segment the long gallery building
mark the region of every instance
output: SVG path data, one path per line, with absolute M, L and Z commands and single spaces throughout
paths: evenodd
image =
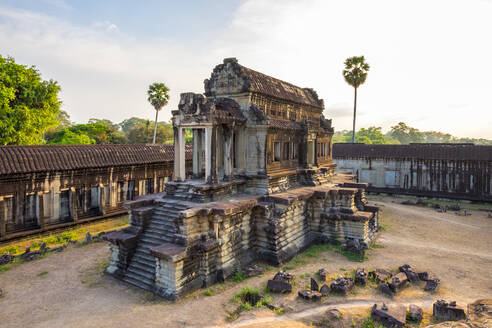
M 107 217 L 127 213 L 122 204 L 139 196 L 163 191 L 164 185 L 173 175 L 173 167 L 174 149 L 173 145 L 80 145 L 60 146 L 0 146 L 0 241 Z M 191 168 L 191 147 L 186 147 L 187 170 Z

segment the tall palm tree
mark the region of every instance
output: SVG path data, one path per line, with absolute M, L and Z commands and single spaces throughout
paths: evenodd
M 155 109 L 156 111 L 156 115 L 154 124 L 153 143 L 155 145 L 157 126 L 158 112 L 168 103 L 169 99 L 169 88 L 163 83 L 155 82 L 149 86 L 148 93 L 147 91 L 148 96 L 148 100 Z
M 354 107 L 353 124 L 353 128 L 352 143 L 355 143 L 355 134 L 356 114 L 357 92 L 357 88 L 361 85 L 366 81 L 367 73 L 370 68 L 369 64 L 365 62 L 364 56 L 359 57 L 355 56 L 346 59 L 344 65 L 345 63 L 345 68 L 343 71 L 343 75 L 347 83 L 354 87 Z

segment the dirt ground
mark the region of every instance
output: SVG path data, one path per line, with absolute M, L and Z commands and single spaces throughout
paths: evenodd
M 386 229 L 380 233 L 377 242 L 378 247 L 369 251 L 369 259 L 362 263 L 352 262 L 333 251 L 327 251 L 291 271 L 299 278 L 292 295 L 274 296 L 274 303 L 286 309 L 286 313 L 280 316 L 267 309 L 258 309 L 241 314 L 238 320 L 231 323 L 226 321 L 227 312 L 235 307 L 230 301 L 231 297 L 246 285 L 263 289 L 267 280 L 274 274 L 275 269 L 270 269 L 262 276 L 248 279 L 240 283 L 228 282 L 213 288 L 213 296 L 205 296 L 203 291 L 198 291 L 174 303 L 162 300 L 149 293 L 130 286 L 101 273 L 108 263 L 109 249 L 105 243 L 96 243 L 82 247 L 71 247 L 65 251 L 36 261 L 15 266 L 10 270 L 0 274 L 0 287 L 5 294 L 0 299 L 0 327 L 227 327 L 307 327 L 303 322 L 331 308 L 336 308 L 350 313 L 364 315 L 375 301 L 410 303 L 421 305 L 428 313 L 435 299 L 457 300 L 458 305 L 464 306 L 480 298 L 492 298 L 492 219 L 488 218 L 486 212 L 474 211 L 471 216 L 457 216 L 453 212 L 439 213 L 433 209 L 397 204 L 401 199 L 386 197 L 373 201 L 383 208 L 382 223 Z M 421 285 L 412 285 L 392 300 L 387 299 L 370 288 L 359 288 L 347 297 L 329 297 L 317 304 L 308 304 L 296 298 L 297 290 L 304 288 L 310 277 L 322 267 L 335 276 L 359 267 L 395 269 L 406 262 L 419 271 L 429 271 L 441 278 L 441 288 L 437 294 L 424 293 Z

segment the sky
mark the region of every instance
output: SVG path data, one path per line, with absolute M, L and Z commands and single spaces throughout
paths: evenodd
M 371 67 L 366 83 L 358 89 L 357 128 L 373 126 L 382 127 L 384 132 L 401 121 L 421 130 L 442 131 L 456 136 L 492 139 L 492 65 L 488 62 L 492 57 L 492 0 L 414 0 L 408 1 L 384 0 L 185 0 L 181 1 L 77 0 L 0 0 L 0 56 L 13 56 L 18 63 L 36 66 L 43 78 L 57 80 L 61 87 L 62 108 L 70 114 L 72 121 L 82 123 L 91 118 L 103 118 L 118 122 L 133 116 L 154 119 L 154 108 L 147 101 L 146 92 L 150 84 L 157 81 L 166 83 L 171 90 L 169 103 L 159 114 L 159 120 L 169 120 L 171 111 L 177 108 L 180 92 L 204 93 L 203 80 L 209 77 L 214 67 L 228 57 L 236 57 L 242 65 L 302 87 L 314 88 L 325 103 L 325 117 L 332 118 L 336 130 L 351 129 L 353 110 L 353 89 L 342 79 L 343 62 L 347 57 L 364 55 Z

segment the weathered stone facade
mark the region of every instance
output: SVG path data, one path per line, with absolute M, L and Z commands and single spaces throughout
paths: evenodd
M 175 137 L 174 181 L 166 183 L 165 195 L 146 196 L 126 204 L 130 213 L 130 227 L 106 236 L 112 244 L 111 262 L 107 272 L 125 281 L 172 300 L 187 292 L 224 279 L 239 267 L 257 259 L 276 265 L 287 261 L 300 251 L 313 243 L 330 242 L 342 243 L 355 239 L 367 245 L 373 238 L 378 229 L 378 209 L 368 205 L 364 195 L 366 185 L 351 182 L 345 177 L 335 175 L 331 152 L 331 139 L 333 132 L 331 121 L 322 118 L 323 103 L 312 89 L 303 89 L 239 65 L 235 58 L 227 59 L 213 70 L 211 78 L 205 81 L 205 94 L 182 93 L 178 110 L 172 111 Z M 184 129 L 191 129 L 193 133 L 193 179 L 188 179 L 184 164 Z
M 75 145 L 71 146 L 0 146 L 0 241 L 116 215 L 127 213 L 122 204 L 127 200 L 131 200 L 139 196 L 163 191 L 164 183 L 172 177 L 174 147 L 170 145 Z M 191 148 L 188 147 L 188 169 L 191 169 Z
M 418 196 L 439 197 L 470 200 L 492 202 L 492 146 L 480 146 L 469 144 L 421 144 L 399 145 L 334 144 L 334 159 L 340 169 L 347 170 L 356 175 L 360 182 L 369 183 L 368 191 L 414 195 Z

